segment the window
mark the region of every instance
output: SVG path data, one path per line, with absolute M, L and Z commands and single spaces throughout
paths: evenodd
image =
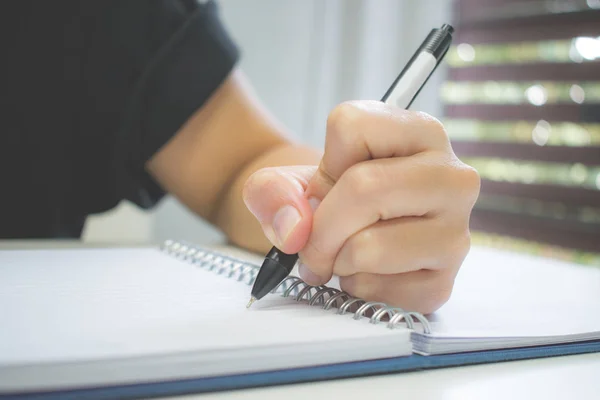
M 482 179 L 482 190 L 471 219 L 474 243 L 497 246 L 567 259 L 581 263 L 600 265 L 600 0 L 455 0 L 453 8 L 456 32 L 453 46 L 447 56 L 448 78 L 441 90 L 444 107 L 444 119 L 456 153 L 463 161 L 478 169 Z

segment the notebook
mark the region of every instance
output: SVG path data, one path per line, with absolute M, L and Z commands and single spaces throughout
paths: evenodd
M 449 366 L 547 356 L 600 351 L 600 269 L 474 247 L 460 271 L 451 300 L 437 312 L 427 316 L 352 297 L 340 290 L 336 279 L 323 286 L 311 287 L 293 274 L 270 295 L 246 309 L 251 286 L 262 258 L 230 247 L 200 247 L 184 242 L 168 241 L 160 248 L 115 248 L 0 251 L 0 393 L 45 398 L 134 398 L 160 394 L 170 395 Z

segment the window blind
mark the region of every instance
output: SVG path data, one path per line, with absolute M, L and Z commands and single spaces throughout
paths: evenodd
M 448 77 L 441 90 L 444 107 L 444 120 L 455 151 L 462 160 L 478 170 L 482 179 L 481 195 L 473 211 L 471 222 L 474 242 L 565 258 L 582 263 L 600 265 L 600 0 L 453 0 L 455 35 L 454 44 L 447 55 Z

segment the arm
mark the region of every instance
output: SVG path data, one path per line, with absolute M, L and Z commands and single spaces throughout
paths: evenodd
M 321 154 L 315 149 L 297 146 L 290 141 L 284 128 L 274 120 L 256 99 L 240 71 L 234 71 L 211 98 L 147 164 L 147 169 L 160 185 L 193 211 L 222 230 L 235 245 L 259 252 L 266 252 L 271 246 L 256 218 L 248 210 L 242 198 L 244 184 L 251 174 L 264 167 L 302 164 L 317 165 Z
M 327 122 L 325 148 L 322 157 L 317 151 L 293 144 L 286 138 L 285 131 L 260 106 L 243 83 L 240 74 L 236 72 L 226 81 L 209 101 L 148 164 L 148 168 L 161 185 L 180 199 L 190 208 L 222 229 L 236 245 L 265 253 L 272 244 L 287 253 L 298 253 L 300 258 L 299 272 L 304 280 L 315 286 L 327 283 L 334 274 L 340 277 L 341 288 L 353 296 L 424 313 L 433 312 L 449 299 L 457 273 L 470 247 L 469 216 L 479 192 L 479 175 L 455 156 L 444 128 L 437 120 L 426 114 L 398 109 L 376 101 L 347 102 L 331 111 Z

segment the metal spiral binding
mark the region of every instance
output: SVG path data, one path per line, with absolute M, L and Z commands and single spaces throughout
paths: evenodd
M 284 297 L 292 297 L 299 302 L 305 300 L 312 306 L 321 306 L 325 311 L 337 307 L 337 314 L 343 315 L 349 312 L 352 306 L 358 307 L 353 313 L 353 318 L 358 320 L 364 317 L 367 312 L 372 311 L 373 313 L 369 318 L 369 322 L 375 324 L 380 323 L 384 317 L 388 317 L 387 327 L 393 329 L 403 322 L 408 329 L 414 329 L 414 320 L 418 321 L 426 334 L 431 333 L 431 327 L 424 315 L 416 312 L 409 312 L 396 307 L 391 307 L 382 302 L 368 301 L 353 297 L 347 293 L 335 288 L 324 286 L 312 286 L 295 276 L 289 276 L 280 283 L 271 293 L 279 293 Z M 205 249 L 182 241 L 167 240 L 161 245 L 161 250 L 172 256 L 199 267 L 252 286 L 261 267 L 241 259 L 212 250 Z

